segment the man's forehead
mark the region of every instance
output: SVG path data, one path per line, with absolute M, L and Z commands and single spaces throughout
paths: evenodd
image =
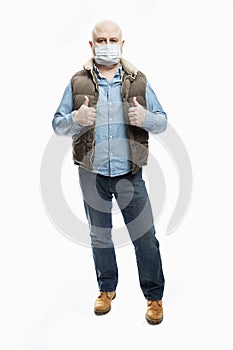
M 94 36 L 95 38 L 99 37 L 106 38 L 117 38 L 115 37 L 119 38 L 121 35 L 120 30 L 116 28 L 117 29 L 105 29 L 97 28 L 94 32 Z

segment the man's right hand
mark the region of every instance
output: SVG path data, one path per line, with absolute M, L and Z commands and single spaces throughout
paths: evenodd
M 93 125 L 96 119 L 96 109 L 92 107 L 88 107 L 89 99 L 87 96 L 84 96 L 84 101 L 82 105 L 74 114 L 74 118 L 78 124 L 82 125 L 83 126 L 88 126 Z

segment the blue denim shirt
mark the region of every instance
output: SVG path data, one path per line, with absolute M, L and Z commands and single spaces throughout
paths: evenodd
M 98 105 L 96 111 L 95 146 L 93 172 L 108 176 L 118 176 L 126 173 L 131 170 L 130 152 L 129 141 L 127 137 L 124 117 L 121 91 L 122 79 L 122 68 L 120 66 L 113 79 L 109 80 L 101 76 L 97 68 L 95 67 L 98 81 L 99 91 L 99 96 Z M 56 134 L 64 136 L 71 136 L 75 134 L 79 134 L 81 130 L 85 127 L 78 124 L 74 118 L 72 90 L 70 81 L 66 88 L 60 104 L 55 114 L 52 122 L 53 128 Z M 167 120 L 166 114 L 163 110 L 157 98 L 148 81 L 147 80 L 146 91 L 146 98 L 147 104 L 146 119 L 142 127 L 147 131 L 155 134 L 166 130 Z

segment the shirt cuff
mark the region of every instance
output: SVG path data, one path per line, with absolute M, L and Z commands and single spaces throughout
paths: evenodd
M 146 119 L 142 126 L 142 128 L 148 131 L 152 131 L 154 129 L 155 125 L 155 118 L 154 113 L 150 112 L 151 111 L 146 110 Z
M 161 113 L 157 112 L 153 113 L 153 112 L 147 110 L 146 113 L 146 119 L 143 125 L 142 126 L 143 129 L 154 134 L 160 133 L 164 131 L 166 131 L 165 130 L 167 126 L 167 117 L 165 112 Z
M 78 124 L 74 117 L 74 115 L 76 111 L 72 111 L 71 116 L 71 120 L 74 126 L 76 126 L 80 125 L 80 126 L 82 125 Z
M 71 121 L 74 127 L 75 127 L 81 130 L 81 129 L 85 127 L 86 126 L 81 125 L 75 120 L 74 115 L 76 111 L 72 111 L 71 116 Z

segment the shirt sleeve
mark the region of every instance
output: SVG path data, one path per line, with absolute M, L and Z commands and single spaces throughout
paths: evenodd
M 148 81 L 147 80 L 146 91 L 146 96 L 147 106 L 146 115 L 146 119 L 143 125 L 142 124 L 142 128 L 149 132 L 153 134 L 157 134 L 162 132 L 166 130 L 167 124 L 167 116 L 162 107 L 155 93 L 151 87 Z
M 73 103 L 72 92 L 71 83 L 70 81 L 65 90 L 59 106 L 55 114 L 54 115 L 52 122 L 52 126 L 54 130 L 54 131 L 57 135 L 66 136 L 71 136 L 77 134 L 78 134 L 83 130 L 84 126 L 82 126 L 76 122 L 73 116 L 75 112 L 74 110 L 73 112 Z

